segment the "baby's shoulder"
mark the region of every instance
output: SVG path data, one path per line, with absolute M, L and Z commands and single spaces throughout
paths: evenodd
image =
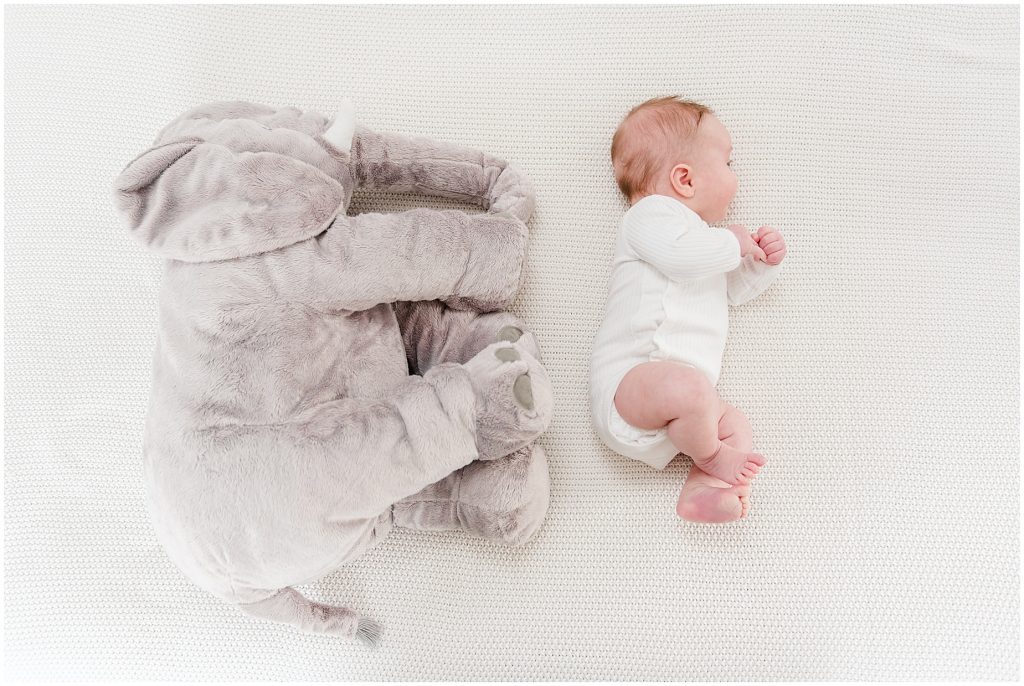
M 663 195 L 654 194 L 645 196 L 632 205 L 623 216 L 622 227 L 624 231 L 634 230 L 643 228 L 648 230 L 655 229 L 680 228 L 685 229 L 701 221 L 699 216 L 684 204 L 676 199 Z
M 674 199 L 667 196 L 656 194 L 652 194 L 643 197 L 636 201 L 626 212 L 626 216 L 642 216 L 646 214 L 654 213 L 658 214 L 668 212 L 677 212 L 675 205 L 679 205 L 685 208 L 685 205 Z

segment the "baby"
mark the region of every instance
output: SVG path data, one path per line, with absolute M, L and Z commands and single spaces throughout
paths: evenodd
M 764 291 L 774 279 L 787 249 L 780 233 L 766 226 L 753 235 L 741 224 L 715 229 L 708 224 L 722 221 L 737 189 L 737 178 L 730 168 L 732 146 L 728 131 L 706 106 L 674 97 L 652 99 L 630 110 L 613 136 L 611 155 L 617 183 L 631 205 L 622 220 L 612 269 L 606 315 L 594 343 L 590 386 L 593 423 L 602 440 L 614 451 L 662 470 L 679 452 L 692 457 L 694 464 L 678 500 L 677 513 L 686 520 L 701 522 L 728 522 L 747 516 L 750 482 L 766 461 L 753 450 L 751 426 L 742 412 L 720 398 L 715 390 L 728 329 L 728 305 L 741 305 Z

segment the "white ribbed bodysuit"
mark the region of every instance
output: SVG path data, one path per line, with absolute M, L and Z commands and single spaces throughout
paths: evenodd
M 635 203 L 623 216 L 611 276 L 605 318 L 595 338 L 592 357 L 590 387 L 592 416 L 596 430 L 611 450 L 661 469 L 678 453 L 664 429 L 650 431 L 633 428 L 618 416 L 613 401 L 619 382 L 632 367 L 651 360 L 670 360 L 695 366 L 715 385 L 718 379 L 728 328 L 728 304 L 740 305 L 766 290 L 781 268 L 740 256 L 739 242 L 730 231 L 709 226 L 698 214 L 676 199 L 661 195 L 649 195 Z

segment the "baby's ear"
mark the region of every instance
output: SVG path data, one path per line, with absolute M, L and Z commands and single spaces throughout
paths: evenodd
M 685 198 L 692 198 L 694 194 L 694 189 L 692 181 L 692 171 L 688 164 L 678 164 L 671 169 L 670 174 L 670 181 L 672 186 L 676 193 Z

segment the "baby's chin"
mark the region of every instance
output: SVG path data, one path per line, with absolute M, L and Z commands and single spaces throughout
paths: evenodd
M 727 217 L 727 212 L 722 212 L 717 214 L 707 213 L 701 213 L 700 215 L 703 220 L 708 224 L 716 224 L 722 222 Z
M 711 219 L 706 221 L 710 224 L 724 222 L 728 214 L 728 206 L 720 211 Z

